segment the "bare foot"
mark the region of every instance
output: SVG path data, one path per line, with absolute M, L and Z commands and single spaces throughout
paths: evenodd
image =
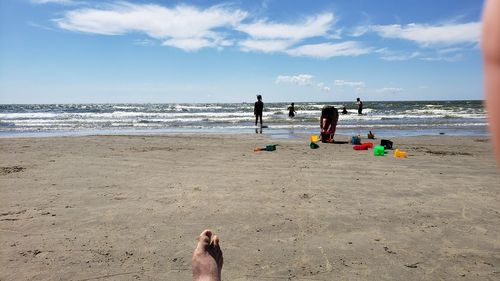
M 196 248 L 194 251 L 192 259 L 192 267 L 193 281 L 221 281 L 221 271 L 223 264 L 223 255 L 219 245 L 219 238 L 209 230 L 204 230 L 198 238 L 198 243 Z

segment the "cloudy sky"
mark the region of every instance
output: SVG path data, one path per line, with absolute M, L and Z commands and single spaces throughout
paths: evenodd
M 360 97 L 365 100 L 421 100 L 482 99 L 481 60 L 479 47 L 481 0 L 368 0 L 312 1 L 308 0 L 218 1 L 102 1 L 80 0 L 1 0 L 0 5 L 0 103 L 155 102 L 252 102 L 257 94 L 262 94 L 265 101 L 346 101 Z

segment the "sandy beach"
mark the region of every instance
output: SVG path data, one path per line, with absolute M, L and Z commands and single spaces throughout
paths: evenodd
M 260 135 L 170 135 L 166 136 L 107 136 L 0 139 L 0 280 L 167 280 L 178 281 L 191 279 L 191 255 L 196 242 L 195 238 L 203 229 L 210 228 L 220 236 L 224 255 L 223 280 L 500 280 L 500 181 L 488 139 L 480 137 L 416 137 L 392 139 L 397 147 L 407 151 L 409 158 L 374 157 L 372 151 L 354 151 L 349 144 L 320 144 L 320 149 L 310 150 L 307 137 L 289 140 L 273 139 Z M 275 152 L 254 152 L 253 148 L 271 143 L 280 144 Z

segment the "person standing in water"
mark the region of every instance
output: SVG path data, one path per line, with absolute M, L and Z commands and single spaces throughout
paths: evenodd
M 288 108 L 289 114 L 288 114 L 290 118 L 294 118 L 296 113 L 294 106 L 294 105 L 293 101 L 290 106 Z
M 361 115 L 362 115 L 363 106 L 363 102 L 361 101 L 359 97 L 357 99 L 358 110 L 358 114 Z
M 348 114 L 348 112 L 345 105 L 344 107 L 343 105 L 342 114 L 344 115 Z
M 262 101 L 262 97 L 261 95 L 257 95 L 257 101 L 255 102 L 254 109 L 254 114 L 256 118 L 255 121 L 255 125 L 256 127 L 259 119 L 260 117 L 260 125 L 262 128 L 262 119 L 264 104 Z

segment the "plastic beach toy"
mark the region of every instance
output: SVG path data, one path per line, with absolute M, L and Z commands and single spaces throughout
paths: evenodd
M 319 148 L 319 145 L 314 142 L 311 142 L 310 145 L 311 150 L 312 149 L 316 149 Z
M 276 146 L 278 145 L 267 145 L 266 148 L 267 151 L 275 151 L 276 150 Z
M 373 148 L 373 143 L 369 142 L 364 142 L 366 143 L 362 143 L 362 145 L 367 147 L 368 148 Z
M 355 145 L 359 145 L 361 144 L 361 140 L 359 136 L 353 136 L 351 139 L 351 144 Z
M 353 148 L 355 150 L 368 150 L 368 146 L 363 144 L 364 145 L 354 145 Z
M 374 156 L 384 156 L 385 152 L 385 148 L 382 146 L 376 146 L 373 148 Z
M 407 152 L 399 150 L 400 149 L 396 149 L 394 152 L 394 157 L 401 158 L 406 158 L 407 156 Z
M 355 150 L 368 150 L 369 148 L 373 148 L 373 143 L 369 142 L 365 142 L 367 143 L 363 143 L 360 145 L 354 145 L 353 148 Z
M 311 135 L 310 138 L 311 143 L 319 142 L 317 141 L 319 140 L 317 135 Z
M 368 139 L 374 139 L 375 137 L 375 136 L 370 130 L 369 133 L 367 135 Z
M 276 146 L 278 145 L 274 144 L 272 145 L 266 145 L 266 147 L 262 148 L 255 148 L 254 151 L 274 151 L 276 150 Z
M 389 140 L 383 139 L 382 138 L 381 143 L 380 145 L 384 147 L 386 149 L 392 149 L 393 147 L 393 142 Z

